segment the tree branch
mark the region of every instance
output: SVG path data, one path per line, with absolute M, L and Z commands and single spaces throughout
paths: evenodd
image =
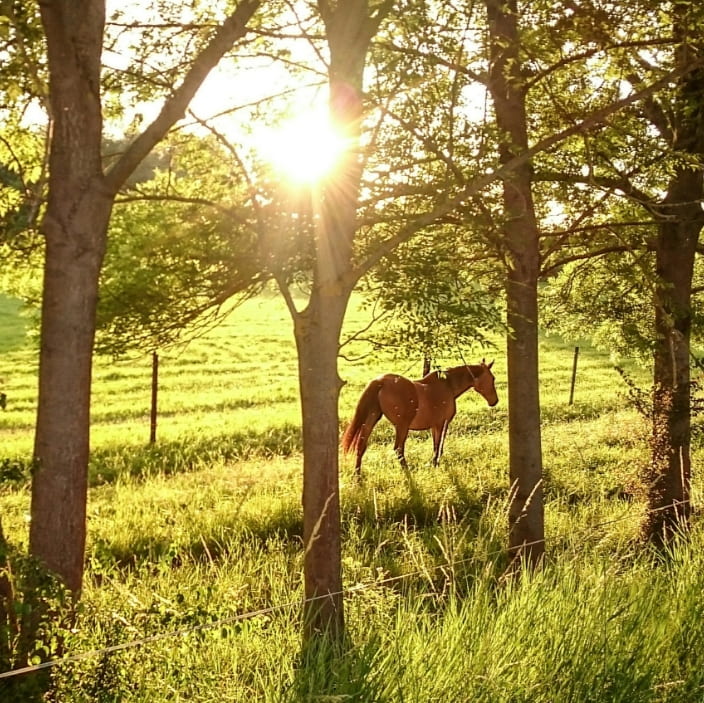
M 111 193 L 116 193 L 139 164 L 166 133 L 184 114 L 189 103 L 209 73 L 237 40 L 247 33 L 247 24 L 260 5 L 261 0 L 241 0 L 234 12 L 226 19 L 206 46 L 195 59 L 181 84 L 165 102 L 160 113 L 141 135 L 134 140 L 121 157 L 108 171 L 105 176 L 105 185 Z
M 594 128 L 625 107 L 645 98 L 660 89 L 664 88 L 674 80 L 704 65 L 704 58 L 683 67 L 679 67 L 669 72 L 650 85 L 589 115 L 583 120 L 541 140 L 522 153 L 517 155 L 491 172 L 478 177 L 471 181 L 455 196 L 436 208 L 413 219 L 395 235 L 382 242 L 372 253 L 345 277 L 345 284 L 353 285 L 367 272 L 389 254 L 400 244 L 406 241 L 420 230 L 437 222 L 459 207 L 469 198 L 475 195 L 491 184 L 505 177 L 515 169 L 530 160 L 537 154 L 548 150 L 571 136 Z
M 632 200 L 643 206 L 649 212 L 656 202 L 655 198 L 637 188 L 628 178 L 624 177 L 617 178 L 591 175 L 585 176 L 574 174 L 567 174 L 558 172 L 540 171 L 535 174 L 535 180 L 543 182 L 562 182 L 572 184 L 577 184 L 594 185 L 612 190 L 619 190 Z

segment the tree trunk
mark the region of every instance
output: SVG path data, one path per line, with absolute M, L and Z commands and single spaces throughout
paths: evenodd
M 337 175 L 315 195 L 316 221 L 316 265 L 311 295 L 306 309 L 294 317 L 299 366 L 299 379 L 302 411 L 304 476 L 303 497 L 305 557 L 304 562 L 305 597 L 304 620 L 304 642 L 309 643 L 320 634 L 340 643 L 344 634 L 344 620 L 342 591 L 339 483 L 339 395 L 342 384 L 337 367 L 341 329 L 352 286 L 345 278 L 352 271 L 352 244 L 355 235 L 360 168 L 354 151 L 350 150 L 342 160 Z M 331 114 L 342 126 L 351 129 L 354 144 L 361 104 L 361 82 L 356 89 L 346 82 L 342 85 L 344 99 L 340 99 L 340 82 L 331 77 Z
M 318 8 L 325 25 L 330 53 L 329 78 L 331 119 L 347 140 L 348 146 L 332 176 L 313 194 L 316 228 L 315 241 L 316 259 L 311 296 L 305 311 L 293 314 L 299 362 L 299 376 L 302 410 L 304 465 L 303 509 L 304 513 L 305 574 L 304 640 L 308 643 L 320 633 L 339 643 L 344 633 L 342 585 L 338 463 L 339 441 L 338 401 L 341 384 L 337 369 L 340 333 L 347 305 L 356 277 L 353 273 L 353 245 L 357 224 L 356 219 L 362 168 L 358 151 L 363 105 L 362 97 L 363 75 L 369 43 L 385 13 L 378 8 L 371 18 L 367 0 L 343 0 L 335 4 L 320 0 Z
M 46 242 L 39 372 L 39 398 L 34 451 L 36 466 L 32 487 L 30 552 L 59 576 L 74 593 L 81 590 L 84 557 L 91 371 L 99 272 L 105 248 L 112 198 L 104 187 L 101 165 L 102 117 L 100 99 L 100 63 L 105 3 L 92 1 L 77 2 L 71 1 L 44 3 L 40 7 L 47 38 L 53 130 L 50 155 L 50 192 L 42 227 Z
M 506 283 L 508 336 L 507 343 L 509 426 L 509 470 L 511 486 L 511 500 L 509 512 L 509 551 L 516 564 L 523 560 L 533 566 L 540 563 L 544 550 L 544 529 L 538 362 L 538 319 L 537 286 L 540 262 L 538 233 L 532 194 L 532 165 L 525 163 L 503 179 L 504 235 L 508 258 L 508 267 Z M 489 82 L 497 123 L 501 136 L 499 146 L 501 163 L 507 163 L 517 154 L 528 149 L 525 83 L 521 70 L 519 53 L 520 41 L 518 29 L 516 1 L 486 0 L 490 39 L 490 59 Z
M 338 449 L 339 437 L 338 401 L 342 383 L 337 371 L 340 332 L 348 296 L 326 294 L 319 290 L 313 294 L 307 309 L 297 317 L 295 327 L 298 354 L 300 391 L 303 425 L 303 479 L 305 608 L 304 613 L 304 637 L 307 641 L 323 633 L 335 641 L 341 639 L 344 629 L 342 586 Z
M 47 0 L 39 5 L 47 42 L 50 104 L 53 123 L 50 157 L 49 199 L 42 225 L 46 246 L 42 308 L 38 409 L 34 451 L 36 464 L 32 487 L 30 550 L 33 556 L 58 575 L 73 592 L 78 593 L 82 584 L 85 537 L 91 372 L 99 275 L 107 239 L 107 231 L 114 197 L 125 180 L 178 119 L 213 66 L 247 30 L 247 23 L 259 5 L 258 0 L 242 0 L 194 59 L 180 86 L 176 87 L 157 117 L 131 145 L 105 176 L 102 171 L 101 154 L 102 126 L 100 71 L 106 0 Z
M 430 373 L 432 360 L 430 356 L 426 354 L 423 358 L 423 362 L 422 371 L 421 377 L 424 377 Z
M 82 583 L 85 530 L 91 375 L 98 279 L 110 206 L 102 202 L 104 212 L 91 212 L 81 219 L 71 211 L 72 201 L 66 201 L 48 209 L 44 225 L 47 252 L 44 273 L 39 381 L 39 398 L 34 452 L 36 465 L 32 486 L 30 541 L 31 553 L 57 574 L 73 592 L 79 592 Z M 86 234 L 72 241 L 64 235 L 66 231 Z
M 509 329 L 507 344 L 509 430 L 509 472 L 511 488 L 511 501 L 509 511 L 509 550 L 511 555 L 525 559 L 533 566 L 539 564 L 545 549 L 542 474 L 542 459 L 538 370 L 537 279 L 524 269 L 521 274 L 519 267 L 509 272 L 507 286 L 507 321 Z
M 682 168 L 674 178 L 663 206 L 659 209 L 663 216 L 656 243 L 655 344 L 653 357 L 653 418 L 651 460 L 646 476 L 649 512 L 644 527 L 646 536 L 659 547 L 665 544 L 679 531 L 686 529 L 691 511 L 690 498 L 691 465 L 690 454 L 690 368 L 691 294 L 694 260 L 703 214 L 697 202 L 702 196 L 702 173 Z
M 646 476 L 649 510 L 644 526 L 645 535 L 657 546 L 663 546 L 677 533 L 687 529 L 691 511 L 690 496 L 691 468 L 690 449 L 691 419 L 690 386 L 690 353 L 692 280 L 698 239 L 704 220 L 701 204 L 704 193 L 704 182 L 701 163 L 704 156 L 704 69 L 700 66 L 682 77 L 667 112 L 670 122 L 662 125 L 661 133 L 671 139 L 672 152 L 688 162 L 678 164 L 671 178 L 666 197 L 656 209 L 660 219 L 656 244 L 655 343 L 653 358 L 653 422 L 651 460 Z M 700 3 L 677 3 L 673 10 L 673 36 L 679 41 L 674 55 L 676 63 L 681 68 L 689 67 L 704 55 L 704 44 L 701 39 L 702 8 Z M 690 162 L 698 158 L 699 166 L 695 168 Z

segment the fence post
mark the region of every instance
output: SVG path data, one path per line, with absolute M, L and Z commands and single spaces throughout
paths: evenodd
M 152 354 L 152 367 L 151 390 L 151 401 L 150 424 L 150 444 L 154 444 L 156 441 L 157 419 L 158 382 L 158 377 L 159 359 L 158 354 L 155 350 Z
M 574 393 L 576 376 L 578 356 L 579 354 L 579 347 L 577 346 L 574 350 L 574 354 L 572 372 L 569 400 L 569 405 L 572 405 L 574 400 Z
M 431 366 L 431 358 L 430 356 L 426 354 L 423 358 L 423 362 L 422 377 L 426 376 L 430 372 Z

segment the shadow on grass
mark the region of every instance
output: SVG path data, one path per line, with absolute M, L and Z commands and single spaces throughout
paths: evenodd
M 428 472 L 394 466 L 394 471 L 402 472 L 404 483 L 392 481 L 391 485 L 375 483 L 374 476 L 363 476 L 362 481 L 351 485 L 343 505 L 343 519 L 356 519 L 376 525 L 402 523 L 418 528 L 440 525 L 446 518 L 446 511 L 449 506 L 457 521 L 470 522 L 478 520 L 484 512 L 487 502 L 495 499 L 504 500 L 508 490 L 501 486 L 483 487 L 480 491 L 469 481 L 464 470 L 454 465 L 442 465 Z M 452 491 L 449 496 L 445 477 L 449 479 Z M 388 475 L 383 478 L 388 482 Z
M 146 478 L 151 476 L 184 473 L 204 469 L 218 463 L 240 461 L 255 458 L 269 459 L 275 456 L 288 456 L 301 451 L 302 444 L 300 430 L 297 425 L 287 424 L 257 433 L 246 431 L 204 438 L 196 437 L 184 437 L 176 440 L 131 448 L 122 447 L 98 450 L 92 453 L 89 469 L 90 486 L 95 486 L 113 482 L 119 477 Z
M 235 558 L 244 549 L 265 553 L 272 549 L 271 545 L 289 544 L 292 550 L 297 551 L 302 543 L 303 524 L 301 513 L 297 506 L 283 500 L 264 516 L 247 514 L 242 510 L 247 499 L 246 495 L 227 517 L 217 522 L 217 534 L 205 533 L 196 526 L 185 539 L 182 535 L 180 542 L 175 543 L 169 530 L 155 531 L 135 531 L 128 539 L 116 544 L 108 538 L 96 538 L 90 547 L 89 558 L 93 577 L 98 581 L 106 574 L 116 568 L 121 571 L 130 571 L 150 564 L 157 568 L 177 568 L 186 564 L 206 564 Z
M 94 538 L 89 551 L 92 573 L 98 581 L 113 569 L 132 571 L 141 568 L 177 568 L 183 565 L 237 559 L 242 549 L 265 554 L 274 544 L 298 554 L 302 543 L 302 511 L 298 493 L 290 490 L 263 495 L 252 487 L 231 506 L 202 521 L 197 509 L 187 508 L 181 515 L 168 513 L 169 525 L 148 520 L 142 528 L 132 529 L 115 540 L 111 534 Z M 433 475 L 423 477 L 405 471 L 405 482 L 400 482 L 380 507 L 375 498 L 374 487 L 361 485 L 345 492 L 342 502 L 342 541 L 349 552 L 363 555 L 362 559 L 392 575 L 404 574 L 410 567 L 409 551 L 412 541 L 432 569 L 448 560 L 443 541 L 451 531 L 458 530 L 464 535 L 461 559 L 474 549 L 474 539 L 480 533 L 487 502 L 501 499 L 501 490 L 473 494 L 458 470 L 450 472 L 457 492 L 449 499 L 446 489 L 432 490 Z
M 152 445 L 122 446 L 93 450 L 89 462 L 89 485 L 93 487 L 113 483 L 120 477 L 147 478 L 159 475 L 170 475 L 206 469 L 218 463 L 240 461 L 257 458 L 268 459 L 278 456 L 287 457 L 300 452 L 302 447 L 300 428 L 296 425 L 287 424 L 256 433 L 245 431 L 204 438 L 193 436 L 187 436 L 171 441 L 161 441 Z M 30 482 L 33 464 L 31 456 L 13 457 L 0 457 L 0 484 L 19 487 Z

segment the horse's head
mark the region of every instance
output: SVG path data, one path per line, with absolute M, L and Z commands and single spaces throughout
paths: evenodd
M 494 361 L 487 364 L 483 358 L 480 366 L 481 372 L 475 377 L 474 384 L 475 390 L 481 394 L 487 402 L 489 406 L 495 406 L 498 402 L 498 396 L 495 387 L 495 378 L 491 371 Z

